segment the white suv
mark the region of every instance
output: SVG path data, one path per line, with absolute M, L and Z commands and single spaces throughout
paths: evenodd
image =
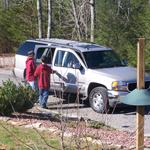
M 46 55 L 48 63 L 52 68 L 58 72 L 57 74 L 53 74 L 51 78 L 51 89 L 53 90 L 62 91 L 68 93 L 79 93 L 84 100 L 89 100 L 90 104 L 94 111 L 101 113 L 108 110 L 109 106 L 113 107 L 116 103 L 120 102 L 120 99 L 130 92 L 136 88 L 136 68 L 126 66 L 116 53 L 110 48 L 94 44 L 68 40 L 58 39 L 40 39 L 36 40 L 30 40 L 35 43 L 34 45 L 35 57 L 37 64 L 38 64 L 42 55 Z M 17 52 L 16 57 L 16 65 L 14 71 L 17 77 L 24 78 L 25 66 L 25 61 L 27 56 Z M 146 73 L 145 78 L 145 87 L 149 89 L 150 81 L 150 77 Z M 24 50 L 19 49 L 20 52 L 24 53 Z M 26 43 L 30 41 L 26 41 Z

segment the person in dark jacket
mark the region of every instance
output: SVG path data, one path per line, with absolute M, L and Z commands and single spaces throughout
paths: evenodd
M 44 55 L 41 59 L 42 63 L 38 66 L 37 67 L 34 74 L 35 78 L 38 78 L 38 82 L 39 94 L 39 103 L 42 108 L 47 108 L 47 102 L 49 94 L 50 83 L 50 79 L 51 75 L 50 77 L 51 74 L 56 72 L 57 71 L 53 71 L 46 63 L 46 58 Z
M 33 89 L 35 90 L 36 88 L 36 84 L 34 74 L 36 67 L 34 59 L 34 51 L 32 50 L 28 52 L 28 56 L 26 62 L 26 80 L 32 88 Z

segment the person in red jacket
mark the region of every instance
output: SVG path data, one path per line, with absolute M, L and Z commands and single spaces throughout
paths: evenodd
M 41 59 L 42 63 L 39 65 L 37 67 L 34 74 L 35 78 L 38 78 L 38 82 L 39 94 L 39 103 L 42 108 L 46 108 L 47 110 L 47 102 L 49 94 L 50 82 L 50 76 L 51 74 L 56 72 L 57 71 L 53 71 L 46 63 L 46 58 L 47 60 L 46 56 L 43 56 Z
M 36 67 L 34 59 L 34 51 L 32 50 L 28 52 L 28 56 L 26 62 L 26 80 L 32 88 L 33 89 L 35 90 L 36 88 L 36 84 L 34 74 Z

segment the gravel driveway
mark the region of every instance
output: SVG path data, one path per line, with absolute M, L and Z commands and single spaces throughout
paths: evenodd
M 60 108 L 60 103 L 62 100 L 62 99 L 54 97 L 52 94 L 49 98 L 48 103 L 49 101 L 49 109 L 52 111 L 61 113 L 65 116 L 71 117 L 72 119 L 75 118 L 82 118 L 89 119 L 102 122 L 109 126 L 113 127 L 113 128 L 125 131 L 129 131 L 133 133 L 136 132 L 136 108 L 134 107 L 123 107 L 117 108 L 113 110 L 108 114 L 100 114 L 93 111 L 89 106 L 82 104 L 82 102 L 79 104 L 73 102 L 69 102 L 68 104 L 67 100 L 64 100 L 64 102 L 62 106 L 63 109 Z M 145 136 L 150 136 L 150 127 L 149 129 L 150 121 L 150 114 L 149 116 L 150 107 L 145 107 L 145 127 L 144 125 Z

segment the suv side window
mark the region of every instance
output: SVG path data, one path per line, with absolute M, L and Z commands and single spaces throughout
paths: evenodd
M 64 67 L 70 68 L 74 68 L 76 65 L 77 63 L 79 65 L 80 64 L 78 60 L 74 54 L 70 52 L 66 51 L 58 50 L 58 52 L 57 52 L 54 64 L 55 66 Z
M 36 54 L 36 62 L 37 64 L 41 63 L 41 58 L 44 53 L 45 49 L 46 48 L 38 48 Z
M 47 47 L 41 47 L 37 49 L 36 54 L 36 63 L 41 63 L 41 58 L 42 56 L 46 56 L 46 60 L 47 64 L 51 64 L 52 63 L 52 59 L 54 54 L 55 48 Z
M 67 52 L 66 52 L 64 60 L 63 67 L 73 68 L 75 64 L 79 64 L 79 61 L 78 60 L 73 53 Z
M 29 50 L 34 50 L 35 46 L 36 45 L 40 45 L 38 44 L 43 45 L 48 45 L 46 44 L 34 42 L 27 41 L 20 45 L 19 49 L 18 47 L 18 52 L 17 50 L 16 54 L 27 56 L 27 54 Z
M 42 56 L 45 50 L 45 48 L 39 48 L 37 51 L 36 59 L 40 59 Z
M 55 61 L 54 64 L 56 66 L 62 67 L 62 63 L 65 52 L 66 51 L 63 51 L 59 50 L 56 55 Z
M 54 54 L 55 48 L 51 48 L 53 47 L 49 48 L 46 48 L 46 49 L 43 55 L 45 55 L 47 58 L 47 64 L 52 64 L 52 59 Z

